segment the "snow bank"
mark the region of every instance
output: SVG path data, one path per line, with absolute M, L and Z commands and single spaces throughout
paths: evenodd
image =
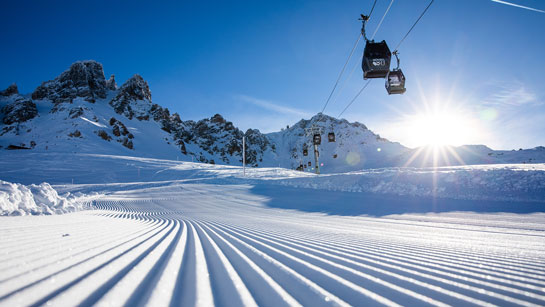
M 14 216 L 23 215 L 61 214 L 83 209 L 85 206 L 85 199 L 89 198 L 82 194 L 71 194 L 69 193 L 64 196 L 59 196 L 56 190 L 49 184 L 45 182 L 39 185 L 32 184 L 27 186 L 20 184 L 7 182 L 0 180 L 0 215 L 10 215 Z
M 516 167 L 490 168 L 474 167 L 450 168 L 391 168 L 323 176 L 281 180 L 276 182 L 283 185 L 308 188 L 355 192 L 365 192 L 416 197 L 431 197 L 474 200 L 521 201 L 545 201 L 545 171 L 541 169 L 520 169 Z

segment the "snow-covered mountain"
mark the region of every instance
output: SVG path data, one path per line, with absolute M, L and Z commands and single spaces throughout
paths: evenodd
M 242 160 L 242 137 L 247 136 L 246 161 L 249 166 L 278 166 L 295 169 L 303 165 L 303 170 L 311 170 L 315 164 L 311 137 L 305 135 L 305 128 L 313 126 L 322 128 L 322 143 L 319 147 L 320 164 L 323 172 L 343 172 L 368 168 L 405 165 L 429 165 L 431 160 L 425 155 L 414 155 L 422 149 L 411 150 L 398 143 L 389 141 L 374 133 L 361 123 L 351 123 L 322 114 L 318 114 L 308 120 L 302 120 L 290 127 L 279 132 L 264 134 L 254 128 L 243 132 L 219 114 L 199 121 L 182 120 L 180 115 L 153 103 L 151 92 L 147 83 L 141 76 L 135 75 L 118 87 L 113 74 L 109 79 L 105 78 L 102 65 L 94 61 L 83 61 L 72 64 L 70 68 L 52 80 L 44 82 L 32 93 L 24 95 L 19 93 L 15 83 L 0 93 L 0 150 L 31 150 L 39 152 L 65 152 L 105 154 L 174 159 L 224 164 L 240 164 Z M 512 152 L 492 150 L 484 146 L 467 146 L 452 149 L 460 159 L 447 159 L 436 164 L 488 163 L 545 162 L 545 149 L 541 147 L 535 149 Z M 328 142 L 328 135 L 332 131 L 335 135 L 335 142 Z M 304 155 L 305 147 L 308 154 Z
M 302 164 L 307 170 L 309 165 L 314 165 L 314 151 L 312 139 L 305 134 L 305 128 L 318 127 L 323 131 L 319 148 L 319 162 L 324 164 L 321 169 L 325 172 L 342 172 L 366 168 L 382 167 L 392 165 L 395 158 L 409 149 L 398 143 L 389 141 L 374 133 L 361 123 L 350 123 L 343 119 L 338 119 L 322 114 L 317 114 L 309 120 L 302 120 L 283 131 L 267 134 L 267 136 L 275 146 L 280 167 L 295 168 Z M 328 137 L 330 133 L 334 133 L 335 141 L 330 142 Z M 307 156 L 303 155 L 305 147 L 307 151 Z

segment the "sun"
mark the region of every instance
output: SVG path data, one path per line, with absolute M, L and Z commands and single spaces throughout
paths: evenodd
M 474 133 L 478 130 L 472 118 L 460 110 L 452 109 L 444 109 L 442 110 L 430 110 L 423 112 L 407 115 L 404 120 L 409 143 L 413 146 L 417 147 L 424 146 L 457 146 L 465 144 L 474 137 Z
M 408 166 L 415 162 L 421 164 L 421 166 L 430 166 L 451 165 L 455 164 L 464 165 L 465 163 L 453 146 L 458 146 L 466 144 L 479 132 L 479 127 L 469 113 L 460 108 L 452 108 L 445 105 L 436 105 L 441 107 L 428 108 L 424 111 L 405 116 L 404 121 L 405 132 L 411 145 L 417 148 L 406 162 L 404 166 Z

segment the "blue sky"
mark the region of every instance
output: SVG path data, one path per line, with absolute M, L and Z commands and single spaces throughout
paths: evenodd
M 0 48 L 0 87 L 4 88 L 15 81 L 23 93 L 30 93 L 43 81 L 52 79 L 77 60 L 93 59 L 103 63 L 106 75 L 115 74 L 119 85 L 136 72 L 149 82 L 154 102 L 181 114 L 182 119 L 199 119 L 220 113 L 243 129 L 257 128 L 265 132 L 275 131 L 320 111 L 360 30 L 359 14 L 370 10 L 372 0 L 360 1 L 178 1 L 155 3 L 148 1 L 12 1 L 4 4 L 0 17 L 2 44 Z M 545 14 L 485 0 L 437 0 L 400 48 L 401 65 L 407 78 L 406 95 L 387 96 L 382 80 L 375 80 L 343 115 L 348 120 L 361 122 L 382 136 L 409 146 L 422 145 L 409 128 L 420 114 L 440 108 L 445 114 L 455 110 L 461 119 L 453 122 L 464 131 L 454 143 L 485 144 L 498 150 L 545 145 L 545 103 L 544 86 Z M 393 49 L 427 4 L 429 0 L 396 0 L 375 38 L 379 40 L 385 39 Z M 346 74 L 357 66 L 339 94 L 334 96 L 325 113 L 336 117 L 363 85 L 362 73 L 358 63 L 363 46 L 360 42 L 355 56 L 349 64 Z M 391 0 L 378 0 L 374 15 L 368 25 L 372 33 Z M 513 0 L 509 2 L 545 10 L 544 1 L 528 0 Z

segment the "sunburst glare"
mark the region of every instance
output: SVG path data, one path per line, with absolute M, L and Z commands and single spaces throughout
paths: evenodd
M 472 107 L 471 97 L 460 97 L 455 84 L 452 84 L 450 90 L 445 90 L 436 80 L 435 92 L 430 93 L 418 82 L 419 95 L 413 96 L 404 110 L 393 107 L 392 108 L 399 116 L 395 123 L 396 134 L 401 136 L 403 144 L 415 149 L 404 165 L 426 166 L 437 166 L 442 165 L 465 164 L 457 151 L 456 146 L 482 143 L 488 134 L 486 126 L 486 122 L 491 120 L 497 116 L 497 112 L 492 109 L 482 110 Z
M 451 145 L 455 146 L 467 144 L 468 140 L 472 139 L 474 134 L 478 128 L 470 116 L 456 109 L 434 109 L 415 114 L 407 115 L 404 121 L 404 126 L 406 127 L 410 143 L 419 146 L 440 146 Z

